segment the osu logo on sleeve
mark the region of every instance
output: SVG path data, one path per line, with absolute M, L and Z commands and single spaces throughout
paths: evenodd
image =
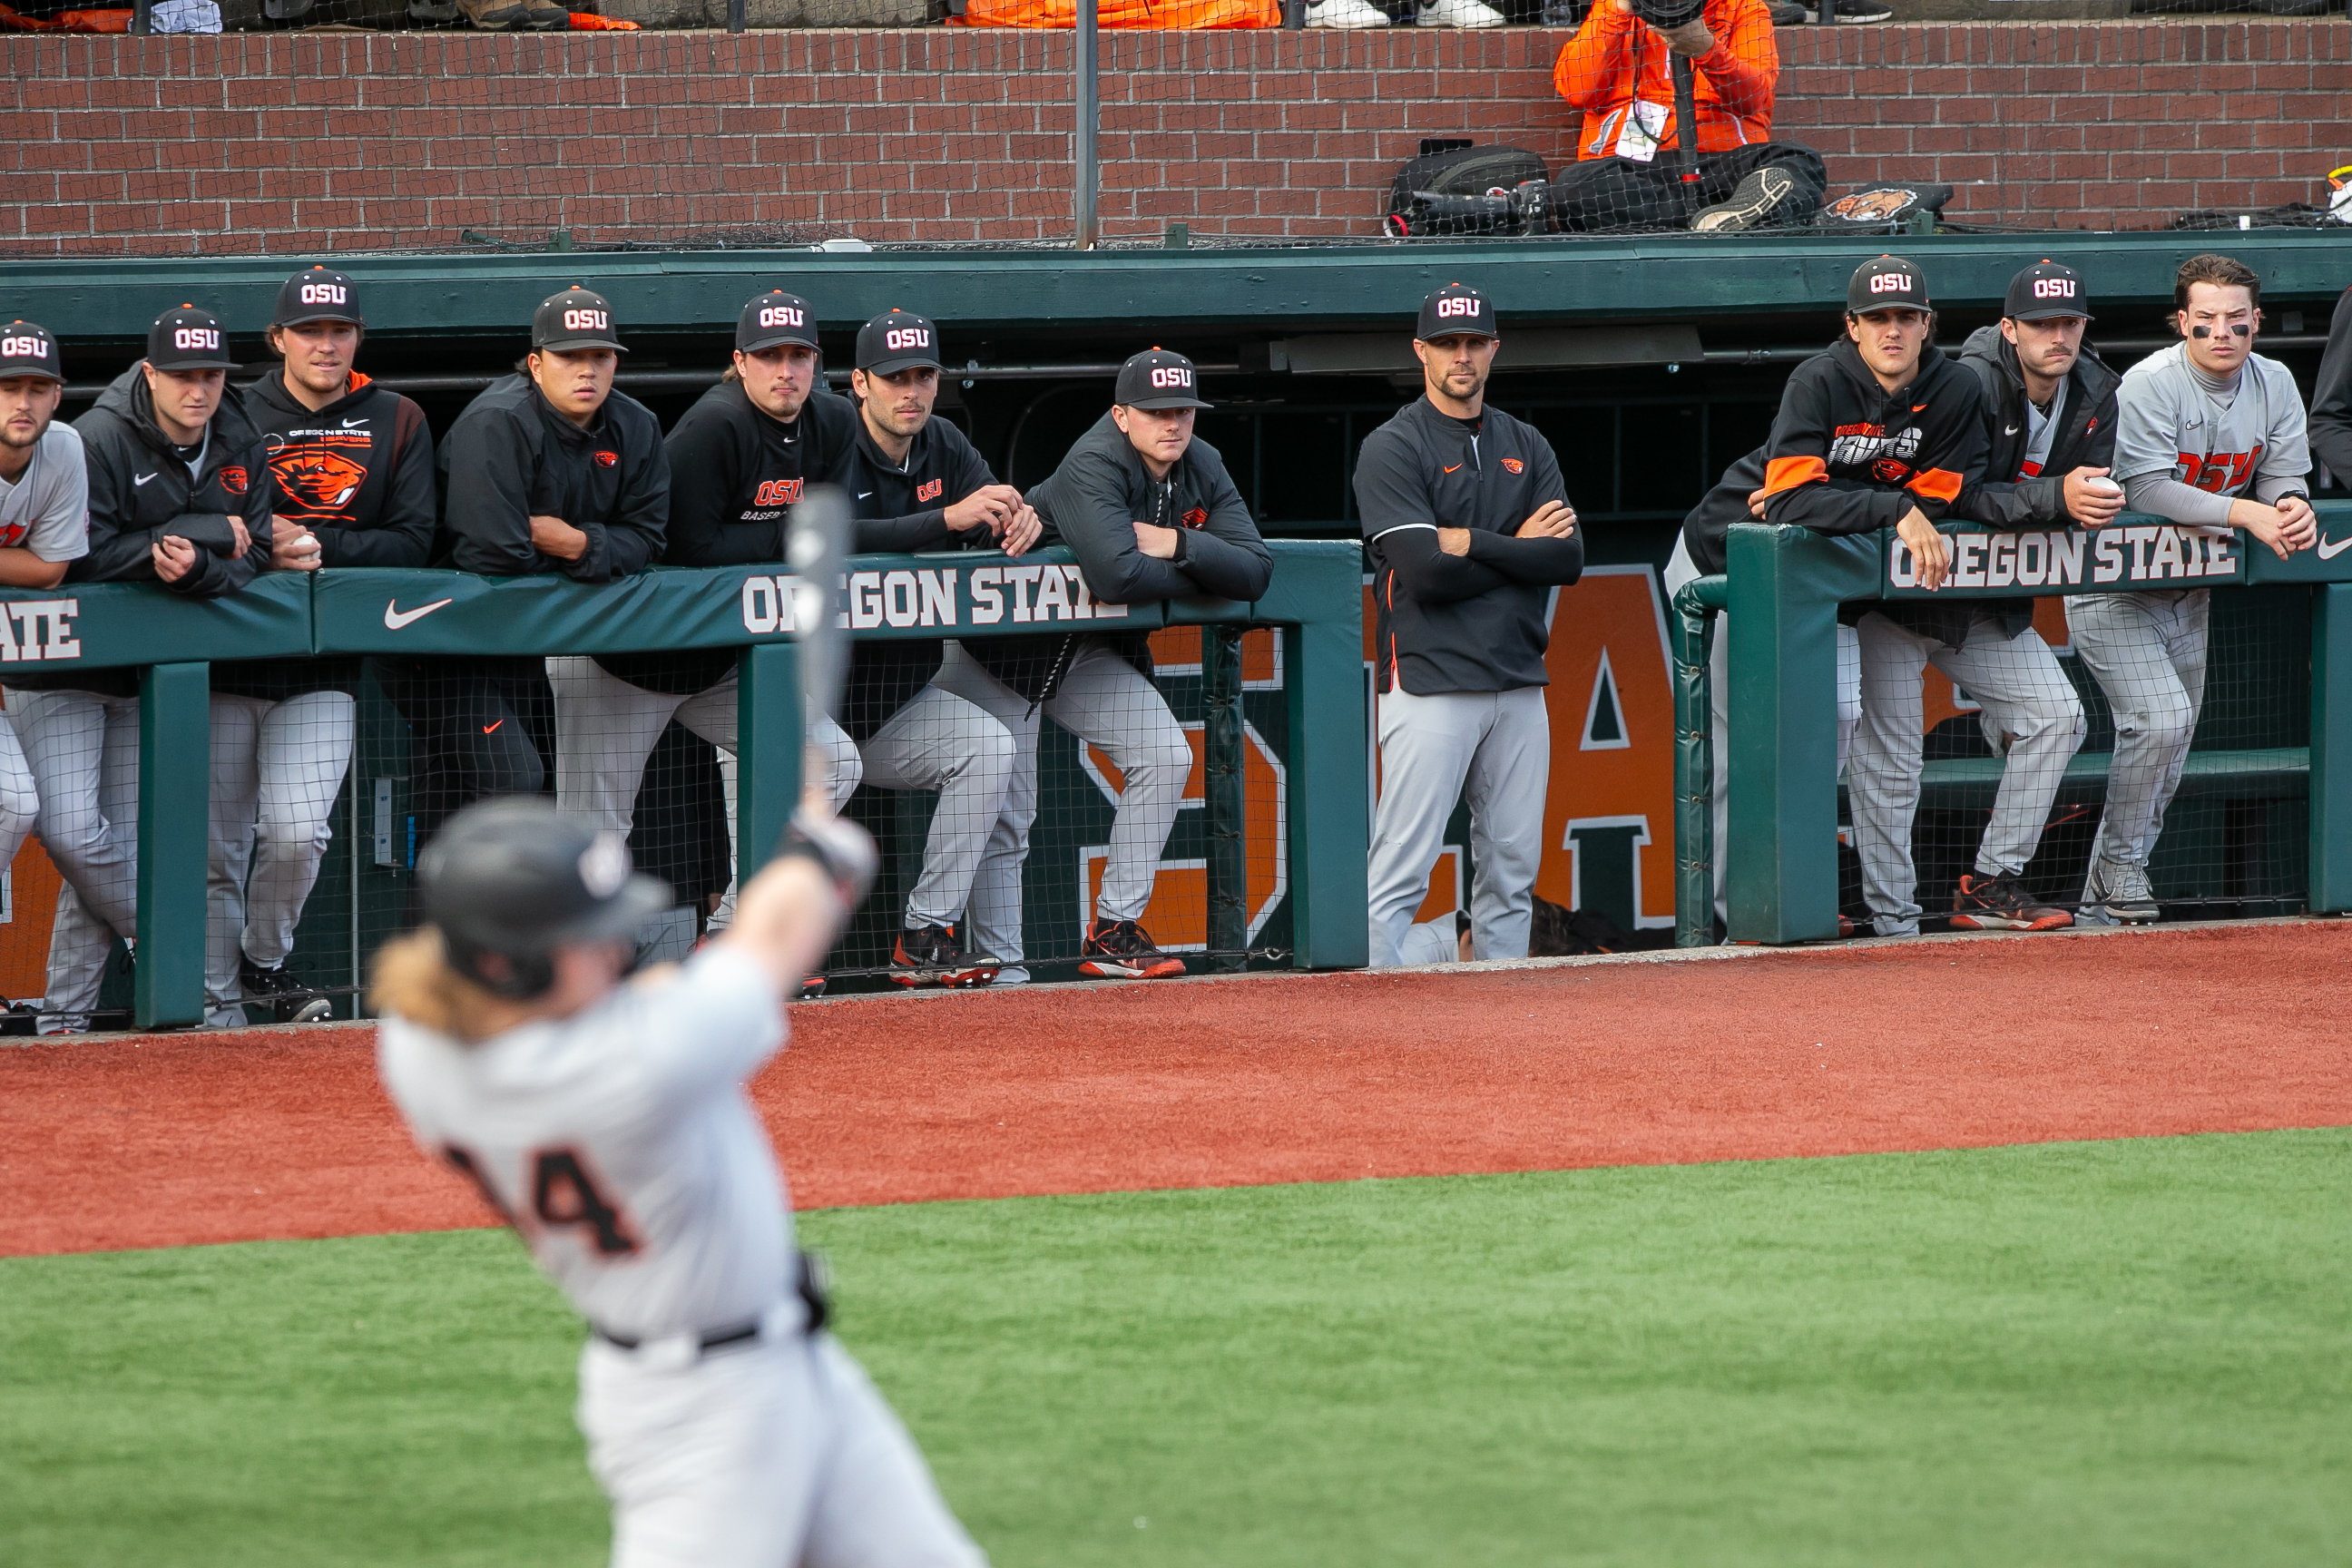
M 1196 506 L 1184 512 L 1180 520 L 1183 527 L 1196 530 L 1203 527 L 1209 516 L 1205 509 Z
M 337 510 L 348 505 L 366 479 L 366 468 L 361 464 L 334 452 L 299 448 L 280 452 L 270 459 L 270 470 L 281 489 L 299 503 L 324 510 Z

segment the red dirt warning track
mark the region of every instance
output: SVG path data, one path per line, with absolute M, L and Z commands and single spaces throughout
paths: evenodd
M 2352 1123 L 2352 1054 L 2343 1041 L 2352 928 L 2317 922 L 1453 974 L 1343 975 L 865 1000 L 795 1009 L 795 1045 L 755 1086 L 803 1206 L 1823 1154 Z M 374 1080 L 370 1032 L 350 1029 L 167 1037 L 0 1050 L 0 1254 L 29 1254 L 454 1227 L 490 1222 L 469 1191 L 415 1152 Z

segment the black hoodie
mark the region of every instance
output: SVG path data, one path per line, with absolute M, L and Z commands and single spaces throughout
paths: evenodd
M 2326 467 L 2338 489 L 2352 489 L 2352 289 L 2347 289 L 2336 304 L 2308 407 L 2307 434 L 2312 457 Z
M 268 466 L 275 483 L 275 516 L 308 531 L 320 542 L 323 567 L 423 568 L 430 558 L 436 521 L 434 444 L 419 405 L 353 372 L 344 395 L 313 413 L 294 398 L 278 372 L 244 389 L 247 411 L 271 447 Z
M 182 457 L 156 426 L 142 362 L 120 375 L 74 425 L 84 444 L 89 494 L 89 552 L 69 567 L 67 582 L 161 582 L 152 564 L 152 547 L 168 534 L 195 545 L 196 563 L 183 578 L 163 585 L 174 594 L 204 600 L 243 589 L 261 571 L 270 553 L 271 487 L 266 470 L 267 451 L 237 388 L 226 386 L 194 459 Z M 9 676 L 7 685 L 23 689 L 89 690 L 124 698 L 137 694 L 138 670 L 123 668 L 59 676 Z M 240 516 L 252 541 L 242 558 L 236 556 L 229 516 Z
M 668 510 L 669 467 L 657 421 L 648 409 L 623 393 L 612 392 L 584 430 L 553 410 L 527 374 L 514 374 L 495 382 L 468 405 L 450 428 L 438 457 L 445 497 L 444 531 L 437 563 L 499 578 L 558 572 L 581 583 L 602 584 L 637 573 L 660 559 Z M 587 548 L 576 562 L 543 554 L 530 542 L 531 515 L 552 515 L 588 535 Z
M 701 567 L 782 562 L 782 521 L 805 483 L 842 482 L 859 421 L 854 403 L 822 387 L 814 389 L 794 421 L 785 424 L 754 406 L 740 382 L 728 381 L 709 390 L 677 420 L 666 443 L 673 477 L 664 560 L 671 564 Z

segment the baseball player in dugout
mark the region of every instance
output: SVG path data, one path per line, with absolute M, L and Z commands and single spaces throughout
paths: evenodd
M 608 301 L 576 287 L 546 299 L 533 314 L 530 350 L 513 374 L 490 384 L 452 424 L 439 455 L 445 513 L 436 563 L 493 577 L 557 573 L 580 583 L 607 583 L 640 571 L 660 556 L 668 506 L 669 468 L 657 420 L 642 404 L 612 389 L 622 345 Z M 545 766 L 530 725 L 548 702 L 544 658 L 452 656 L 377 660 L 378 681 L 412 727 L 419 779 L 414 806 L 420 843 L 455 809 L 482 795 L 541 791 Z
M 1095 978 L 1159 979 L 1184 973 L 1183 962 L 1158 949 L 1141 922 L 1193 763 L 1192 745 L 1151 679 L 1148 634 L 1078 632 L 951 644 L 938 684 L 994 714 L 1018 746 L 1014 773 L 973 889 L 971 926 L 981 949 L 1017 966 L 1021 945 L 1021 871 L 1035 812 L 1040 714 L 1105 753 L 1123 779 L 1097 893 L 1091 906 L 1078 971 Z M 1058 605 L 1076 618 L 1097 618 L 1096 604 L 1118 606 L 1202 595 L 1255 601 L 1271 582 L 1272 560 L 1217 452 L 1193 434 L 1199 410 L 1212 406 L 1200 396 L 1193 363 L 1181 354 L 1156 348 L 1129 357 L 1116 376 L 1113 406 L 1071 447 L 1055 473 L 1028 492 L 1049 543 L 1066 544 L 1077 562 L 1076 582 L 1051 564 L 1011 588 L 1024 599 L 1034 591 L 1035 619 Z
M 453 819 L 419 861 L 425 926 L 386 945 L 373 978 L 381 1077 L 423 1152 L 467 1176 L 587 1322 L 575 1410 L 593 1473 L 610 1500 L 614 1568 L 760 1568 L 860 1564 L 886 1568 L 982 1568 L 985 1561 L 939 1495 L 918 1448 L 860 1368 L 826 1329 L 826 1299 L 808 1259 L 797 1252 L 784 1182 L 744 1084 L 785 1041 L 783 1000 L 823 957 L 872 878 L 876 850 L 859 829 L 829 816 L 799 817 L 775 858 L 741 888 L 737 919 L 687 962 L 628 976 L 644 921 L 672 901 L 668 889 L 633 870 L 623 845 L 537 800 L 484 802 Z
M 64 386 L 60 352 L 52 335 L 40 326 L 19 320 L 0 330 L 0 585 L 37 590 L 54 588 L 63 581 L 71 563 L 87 552 L 88 479 L 82 440 L 73 426 L 55 422 Z M 5 692 L 6 724 L 0 726 L 0 865 L 10 865 L 38 818 L 40 799 L 26 748 L 42 738 L 29 721 L 31 695 Z M 51 731 L 57 740 L 68 739 L 61 725 Z
M 1986 443 L 1979 383 L 1931 342 L 1934 317 L 1924 276 L 1909 260 L 1889 256 L 1864 264 L 1851 276 L 1843 335 L 1826 351 L 1802 363 L 1789 379 L 1766 446 L 1737 461 L 1688 517 L 1663 580 L 1669 596 L 1698 575 L 1723 573 L 1728 526 L 1754 519 L 1841 536 L 1894 528 L 1914 559 L 1920 584 L 1937 588 L 1950 569 L 1950 547 L 1935 527 L 1982 470 Z M 1878 935 L 1914 934 L 1920 913 L 1909 844 L 1917 792 L 1920 713 L 1919 668 L 1904 648 L 1923 637 L 1948 649 L 1965 640 L 1971 612 L 1888 604 L 1862 617 L 1853 605 L 1843 608 L 1838 629 L 1838 766 L 1848 773 L 1866 897 Z M 1711 656 L 1716 756 L 1727 756 L 1728 636 L 1719 616 Z M 1719 777 L 1714 793 L 1715 842 L 1727 841 L 1728 793 Z M 1866 674 L 1862 649 L 1865 634 L 1882 657 L 1875 679 Z M 1906 662 L 1913 671 L 1906 708 L 1897 673 Z M 1723 917 L 1723 856 L 1717 864 L 1717 916 Z M 1879 716 L 1868 720 L 1866 692 L 1875 692 Z
M 68 581 L 158 581 L 173 593 L 205 599 L 237 591 L 270 564 L 273 550 L 266 447 L 227 373 L 234 368 L 221 321 L 208 311 L 185 304 L 159 317 L 150 328 L 146 357 L 112 383 L 76 425 L 84 447 L 89 489 L 89 551 L 68 569 Z M 52 934 L 42 1027 L 53 1031 L 87 1027 L 114 939 L 136 939 L 137 671 L 125 669 L 10 678 L 9 709 L 40 791 L 42 839 L 63 878 Z M 243 1022 L 207 963 L 208 1016 L 217 1021 Z M 230 666 L 215 666 L 214 688 L 221 691 Z
M 1373 577 L 1380 789 L 1369 862 L 1370 963 L 1394 966 L 1439 855 L 1447 821 L 1465 792 L 1471 818 L 1473 953 L 1480 960 L 1527 956 L 1550 753 L 1543 687 L 1552 594 L 1580 577 L 1584 550 L 1553 450 L 1539 433 L 1485 401 L 1500 332 L 1491 302 L 1476 289 L 1452 283 L 1423 300 L 1412 345 L 1423 371 L 1424 394 L 1365 438 L 1353 481 Z
M 730 367 L 721 380 L 680 418 L 665 443 L 671 483 L 664 561 L 697 567 L 784 562 L 783 522 L 805 483 L 840 482 L 855 437 L 856 413 L 847 401 L 822 389 L 813 311 L 796 297 L 777 290 L 754 298 L 740 311 Z M 647 763 L 666 726 L 674 720 L 719 751 L 730 802 L 727 830 L 732 841 L 739 689 L 738 650 L 725 648 L 550 658 L 545 666 L 555 700 L 557 806 L 625 841 Z M 859 780 L 856 752 L 836 725 L 821 717 L 811 724 L 812 739 L 829 752 L 830 807 L 837 811 Z M 732 887 L 709 914 L 709 924 L 721 927 L 733 918 Z
M 850 662 L 840 720 L 863 753 L 865 782 L 880 787 L 938 792 L 920 871 L 906 904 L 892 958 L 893 980 L 899 984 L 967 986 L 992 983 L 1002 967 L 997 951 L 964 942 L 971 895 L 1013 777 L 1016 748 L 1011 731 L 986 709 L 938 685 L 945 645 L 936 638 L 858 640 Z M 998 549 L 1016 557 L 1036 542 L 1043 525 L 1017 490 L 997 480 L 959 426 L 933 416 L 941 371 L 939 330 L 926 318 L 895 309 L 866 323 L 858 333 L 852 383 L 858 416 L 849 479 L 858 552 L 904 552 L 960 548 Z
M 2307 497 L 2310 463 L 2304 407 L 2289 370 L 2253 351 L 2261 323 L 2258 276 L 2233 258 L 2204 254 L 2184 263 L 2176 274 L 2174 323 L 2182 342 L 2137 363 L 2122 376 L 2114 467 L 2128 508 L 2223 537 L 2239 530 L 2282 559 L 2317 542 L 2317 521 Z M 2080 908 L 2084 919 L 2103 923 L 2153 921 L 2160 914 L 2147 869 L 2196 728 L 2207 672 L 2209 590 L 2182 589 L 2068 597 L 2065 609 L 2074 648 L 2098 681 L 2114 713 L 2116 737 L 2102 816 Z M 2179 547 L 2169 535 L 2154 546 L 2159 552 Z

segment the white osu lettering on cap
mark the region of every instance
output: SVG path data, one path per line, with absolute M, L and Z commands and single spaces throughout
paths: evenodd
M 603 310 L 581 308 L 568 308 L 563 311 L 562 324 L 568 330 L 606 330 L 608 326 L 608 313 Z
M 1874 294 L 1895 292 L 1909 292 L 1913 287 L 1913 280 L 1910 275 L 1895 272 L 1874 274 L 1870 280 L 1870 291 Z
M 299 302 L 306 304 L 342 304 L 347 302 L 347 293 L 344 286 L 330 283 L 304 283 L 299 289 Z
M 1454 317 L 1476 317 L 1480 312 L 1481 301 L 1476 298 L 1455 296 L 1440 299 L 1436 304 L 1435 314 L 1440 320 Z
M 181 327 L 174 330 L 173 346 L 180 349 L 216 351 L 220 346 L 220 333 L 215 329 Z
M 0 357 L 46 359 L 49 357 L 48 344 L 45 339 L 35 336 L 9 336 L 0 339 Z
M 2069 278 L 2043 278 L 2033 280 L 2033 294 L 2036 299 L 2073 299 L 2075 295 L 2075 279 Z
M 1191 371 L 1183 366 L 1153 366 L 1150 374 L 1151 384 L 1157 388 L 1188 388 L 1192 384 Z
M 763 328 L 782 326 L 799 327 L 804 324 L 803 314 L 799 310 L 787 306 L 761 307 L 758 320 L 759 325 Z
M 930 337 L 928 330 L 920 328 L 895 328 L 886 330 L 885 338 L 887 347 L 891 350 L 926 348 L 930 347 Z

